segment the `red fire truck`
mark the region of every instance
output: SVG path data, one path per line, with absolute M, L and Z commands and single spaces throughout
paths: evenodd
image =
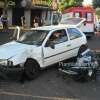
M 69 18 L 73 17 L 80 18 L 78 17 L 83 18 L 87 19 L 86 20 L 82 26 L 80 28 L 86 35 L 86 36 L 90 37 L 94 35 L 95 27 L 95 23 L 96 19 L 95 10 L 91 7 L 72 7 L 70 8 L 69 8 L 63 11 L 62 14 L 62 18 L 64 19 L 65 18 Z

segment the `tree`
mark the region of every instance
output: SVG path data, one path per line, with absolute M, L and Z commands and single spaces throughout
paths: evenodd
M 93 0 L 93 6 L 96 10 L 96 13 L 100 19 L 100 0 Z
M 77 6 L 82 6 L 82 2 L 85 0 L 74 0 L 74 4 Z
M 62 11 L 67 8 L 74 6 L 82 6 L 82 4 L 83 0 L 61 0 L 61 2 L 59 2 L 59 10 Z
M 93 7 L 96 8 L 100 8 L 100 0 L 93 0 Z

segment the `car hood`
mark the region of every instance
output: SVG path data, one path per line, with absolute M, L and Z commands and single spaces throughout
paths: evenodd
M 31 47 L 31 45 L 24 44 L 16 42 L 17 41 L 14 41 L 10 42 L 0 46 L 0 59 L 8 59 L 12 57 L 13 57 L 19 53 L 23 52 Z M 32 45 L 32 47 L 33 47 L 33 46 Z

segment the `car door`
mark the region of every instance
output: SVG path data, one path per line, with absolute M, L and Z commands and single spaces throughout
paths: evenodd
M 70 41 L 68 39 L 68 35 L 67 37 L 66 30 L 64 29 L 60 29 L 62 30 L 57 30 L 52 32 L 50 36 L 47 40 L 43 48 L 44 58 L 44 66 L 47 66 L 55 63 L 63 60 L 70 57 L 70 53 L 71 45 Z M 53 41 L 51 40 L 54 34 L 58 32 L 59 33 L 61 33 L 59 37 L 56 42 L 52 44 L 48 43 L 49 41 Z
M 68 36 L 70 40 L 72 47 L 72 54 L 71 52 L 72 56 L 77 56 L 78 51 L 83 42 L 84 37 L 83 36 L 80 31 L 76 28 L 69 28 L 67 29 L 68 35 Z

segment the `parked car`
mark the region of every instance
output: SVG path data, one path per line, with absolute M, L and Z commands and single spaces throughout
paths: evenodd
M 86 37 L 79 29 L 72 25 L 53 25 L 51 26 L 46 26 L 35 28 L 33 28 L 29 30 L 23 31 L 19 34 L 23 34 L 19 37 L 19 39 L 12 41 L 0 46 L 0 71 L 7 71 L 5 72 L 14 71 L 19 71 L 24 70 L 26 74 L 30 79 L 34 79 L 38 74 L 39 70 L 46 67 L 54 64 L 69 58 L 75 57 L 84 51 L 87 47 L 87 42 Z

